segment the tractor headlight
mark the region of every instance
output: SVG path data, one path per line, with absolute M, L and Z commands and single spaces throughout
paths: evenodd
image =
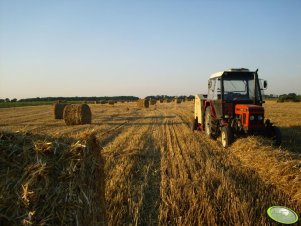
M 263 116 L 262 115 L 258 115 L 258 119 L 259 121 L 263 120 Z
M 251 121 L 255 120 L 254 119 L 254 115 L 251 115 L 250 118 Z

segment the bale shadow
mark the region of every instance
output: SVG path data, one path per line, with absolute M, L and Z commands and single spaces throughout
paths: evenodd
M 176 116 L 171 115 L 169 116 L 126 116 L 116 117 L 115 120 L 131 120 L 146 119 L 162 119 L 175 118 Z
M 134 126 L 151 125 L 174 125 L 174 124 L 178 125 L 187 124 L 186 122 L 164 122 L 163 120 L 159 122 L 135 122 L 136 119 L 147 118 L 160 119 L 164 119 L 167 117 L 138 117 L 140 118 L 132 117 L 127 117 L 121 120 L 120 121 L 122 122 L 119 122 L 119 120 L 114 119 L 114 121 L 106 120 L 100 122 L 94 123 L 93 122 L 90 124 L 95 125 L 109 125 L 120 126 L 125 124 L 127 126 Z M 170 118 L 174 118 L 177 116 L 170 116 Z
M 125 125 L 127 126 L 135 126 L 152 125 L 182 125 L 187 123 L 184 122 L 148 122 L 150 123 L 146 122 L 145 123 L 143 122 L 136 123 L 134 122 L 130 122 Z M 105 122 L 107 123 L 104 123 L 102 124 L 113 125 L 122 125 L 123 123 Z M 100 123 L 98 124 L 101 125 L 102 123 Z

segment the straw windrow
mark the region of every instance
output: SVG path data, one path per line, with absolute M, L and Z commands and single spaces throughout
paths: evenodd
M 0 225 L 105 225 L 104 186 L 104 162 L 100 154 L 100 149 L 94 135 L 84 134 L 74 140 L 63 138 L 57 139 L 24 133 L 16 133 L 0 132 L 0 147 L 1 151 L 0 166 L 0 207 L 1 211 L 0 218 Z

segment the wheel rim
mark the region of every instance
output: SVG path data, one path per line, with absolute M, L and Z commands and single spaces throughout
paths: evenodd
M 226 135 L 224 131 L 222 131 L 221 136 L 223 148 L 224 147 L 228 146 L 227 145 L 226 139 Z

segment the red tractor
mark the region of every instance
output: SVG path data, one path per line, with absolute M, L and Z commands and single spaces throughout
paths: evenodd
M 272 138 L 274 145 L 280 146 L 281 142 L 281 133 L 278 127 L 274 126 L 269 119 L 265 120 L 263 102 L 263 90 L 267 88 L 267 82 L 260 79 L 258 79 L 258 69 L 254 72 L 244 68 L 239 69 L 232 69 L 225 71 L 216 73 L 210 76 L 208 83 L 208 95 L 195 95 L 195 104 L 194 119 L 192 125 L 192 130 L 197 130 L 197 129 L 205 131 L 208 137 L 213 138 L 221 137 L 223 147 L 228 147 L 234 140 L 235 136 L 252 134 L 257 135 L 257 134 L 266 136 Z

